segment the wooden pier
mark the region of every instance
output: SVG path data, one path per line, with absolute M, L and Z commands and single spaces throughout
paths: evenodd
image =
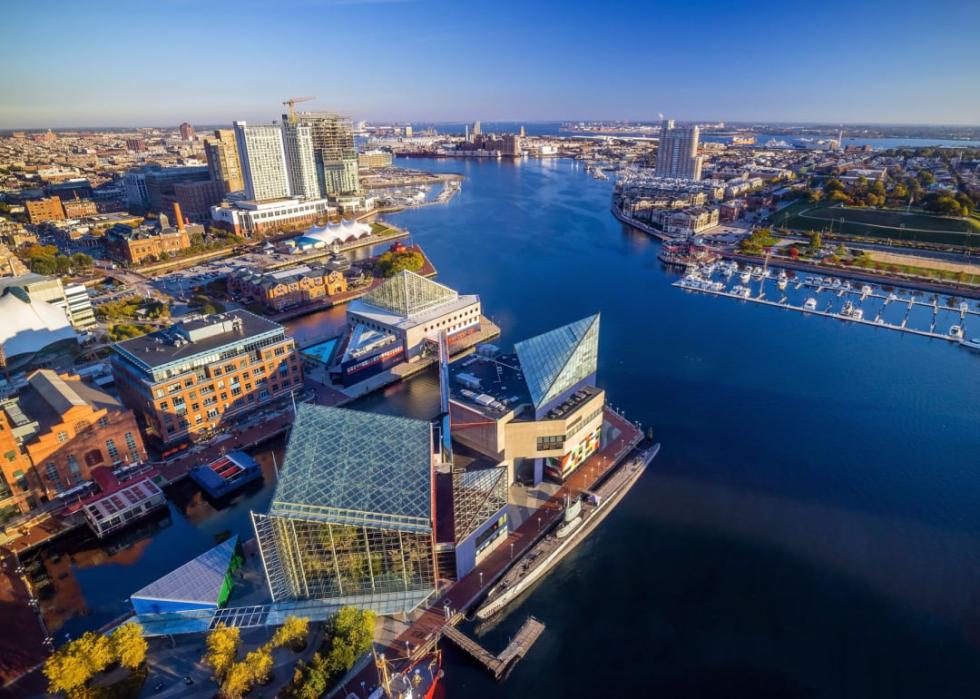
M 448 625 L 442 629 L 443 636 L 482 665 L 493 675 L 496 680 L 500 680 L 507 676 L 512 668 L 523 657 L 545 629 L 545 624 L 531 615 L 521 627 L 515 636 L 501 653 L 495 656 L 474 640 L 454 626 Z

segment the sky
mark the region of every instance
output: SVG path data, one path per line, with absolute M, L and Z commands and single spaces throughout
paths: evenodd
M 866 0 L 807 2 L 692 0 L 685 2 L 583 2 L 395 0 L 34 0 L 4 3 L 0 47 L 0 128 L 201 124 L 222 124 L 237 119 L 269 121 L 280 116 L 282 100 L 292 96 L 316 96 L 303 107 L 338 110 L 369 121 L 450 121 L 655 120 L 660 112 L 680 120 L 980 125 L 980 2 L 973 0 L 918 2 Z

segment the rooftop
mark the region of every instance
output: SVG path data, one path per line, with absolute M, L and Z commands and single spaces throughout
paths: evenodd
M 364 296 L 361 300 L 366 304 L 405 317 L 412 316 L 456 300 L 459 294 L 454 290 L 408 270 L 402 270 Z
M 515 351 L 525 372 L 525 378 L 535 406 L 539 408 L 597 370 L 598 351 L 599 313 L 515 344 Z
M 430 422 L 359 411 L 300 404 L 288 442 L 285 460 L 269 511 L 269 515 L 318 521 L 342 525 L 365 526 L 421 532 L 431 531 L 432 465 L 432 440 Z
M 160 331 L 116 343 L 113 347 L 116 352 L 136 363 L 151 369 L 176 361 L 190 358 L 200 354 L 212 352 L 221 347 L 266 333 L 284 333 L 281 325 L 244 310 L 233 310 L 227 312 L 181 323 Z
M 134 593 L 133 598 L 213 604 L 219 602 L 226 580 L 226 576 L 238 543 L 238 538 L 236 534 L 224 542 L 200 555 Z

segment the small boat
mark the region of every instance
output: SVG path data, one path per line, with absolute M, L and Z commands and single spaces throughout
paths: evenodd
M 969 311 L 969 307 L 967 303 L 962 301 L 959 305 L 959 309 L 961 313 L 961 314 L 965 314 Z
M 948 333 L 949 337 L 954 339 L 961 340 L 964 338 L 964 332 L 961 326 L 957 325 L 953 325 L 949 328 Z
M 961 338 L 959 343 L 966 348 L 971 350 L 980 352 L 980 337 L 976 337 L 971 339 Z
M 744 287 L 741 292 L 741 296 L 744 298 L 750 298 L 751 294 L 751 289 L 748 287 Z
M 747 268 L 741 272 L 740 276 L 740 280 L 742 284 L 746 284 L 750 282 L 751 278 L 751 271 Z
M 851 318 L 855 320 L 863 320 L 863 309 L 859 308 L 855 308 L 851 314 Z
M 841 311 L 841 315 L 849 317 L 853 315 L 854 309 L 854 304 L 850 301 L 846 301 L 843 306 Z
M 804 308 L 807 310 L 816 310 L 817 303 L 815 298 L 810 297 L 805 301 Z
M 871 286 L 865 284 L 861 288 L 861 293 L 863 296 L 867 296 L 871 294 L 873 290 Z
M 898 300 L 898 296 L 893 292 L 888 294 L 888 301 L 891 302 L 896 301 Z
M 777 281 L 777 285 L 780 290 L 785 290 L 789 282 L 785 276 L 780 276 Z
M 840 288 L 842 285 L 842 283 L 840 279 L 836 278 L 832 280 L 832 287 L 836 289 L 836 288 Z

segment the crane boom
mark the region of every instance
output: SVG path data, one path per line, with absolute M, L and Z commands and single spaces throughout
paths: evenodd
M 295 105 L 299 103 L 310 101 L 317 98 L 310 96 L 304 96 L 302 97 L 291 97 L 281 103 L 284 105 L 289 107 L 289 120 L 290 124 L 295 124 L 297 120 L 295 113 Z

